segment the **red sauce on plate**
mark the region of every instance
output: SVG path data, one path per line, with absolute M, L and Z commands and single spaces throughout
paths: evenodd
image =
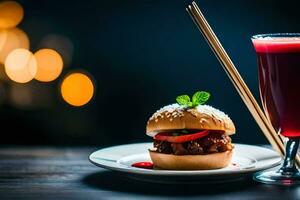
M 154 166 L 152 162 L 139 162 L 132 164 L 132 167 L 142 168 L 147 169 L 153 169 Z

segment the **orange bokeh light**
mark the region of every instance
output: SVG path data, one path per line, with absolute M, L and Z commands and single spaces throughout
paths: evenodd
M 67 76 L 63 81 L 61 85 L 61 93 L 64 100 L 71 105 L 76 106 L 82 106 L 86 104 L 90 101 L 93 96 L 94 92 L 94 86 L 92 80 L 86 75 L 82 73 L 73 73 Z
M 23 19 L 24 13 L 22 6 L 18 3 L 14 1 L 4 1 L 0 3 L 0 28 L 11 28 L 17 26 L 21 21 Z
M 4 64 L 5 59 L 10 52 L 15 49 L 20 48 L 29 49 L 29 41 L 28 37 L 25 32 L 18 28 L 14 28 L 10 29 L 1 29 L 0 32 L 0 63 Z
M 8 77 L 12 80 L 19 83 L 24 83 L 28 82 L 32 80 L 36 74 L 37 70 L 37 64 L 36 60 L 34 56 L 29 50 L 25 49 L 15 49 L 8 55 L 5 61 L 5 71 Z
M 34 55 L 37 62 L 37 72 L 35 76 L 35 79 L 43 82 L 47 82 L 55 80 L 61 73 L 62 71 L 63 65 L 63 61 L 59 53 L 52 49 L 42 49 L 38 51 L 34 54 Z

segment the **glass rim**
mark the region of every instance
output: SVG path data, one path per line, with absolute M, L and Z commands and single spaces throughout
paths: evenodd
M 288 38 L 299 37 L 300 40 L 300 33 L 267 33 L 265 34 L 257 34 L 252 36 L 251 39 L 260 40 L 258 39 L 263 39 L 267 37 L 272 38 Z

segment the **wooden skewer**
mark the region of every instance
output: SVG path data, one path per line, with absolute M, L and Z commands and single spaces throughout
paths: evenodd
M 197 26 L 203 35 L 209 45 L 222 65 L 223 68 L 232 82 L 242 99 L 245 104 L 255 120 L 266 137 L 272 146 L 279 154 L 284 155 L 284 146 L 282 138 L 278 135 L 264 114 L 254 97 L 234 65 L 230 58 L 221 44 L 203 15 L 196 3 L 192 1 L 192 5 L 189 5 L 187 9 L 186 9 Z M 300 165 L 300 158 L 297 154 L 296 161 L 299 167 Z
M 211 29 L 209 25 L 202 14 L 200 10 L 196 8 L 193 1 L 193 7 L 189 5 L 189 12 L 205 37 L 208 42 L 221 63 L 227 74 L 230 78 L 249 110 L 255 119 L 258 123 L 258 124 L 266 135 L 268 139 L 274 148 L 282 154 L 284 152 L 284 148 L 281 142 L 279 137 L 275 138 L 271 135 L 269 130 L 271 130 L 264 121 L 258 119 L 265 116 L 256 109 L 255 104 L 258 105 L 253 96 L 251 97 L 251 92 L 249 95 L 249 90 L 247 86 L 243 87 L 245 84 L 242 79 L 239 75 L 231 60 L 218 40 Z M 247 87 L 248 91 L 244 89 Z M 252 105 L 251 102 L 255 102 Z M 275 130 L 273 130 L 275 133 L 276 134 Z
M 258 104 L 255 100 L 253 96 L 237 71 L 233 63 L 227 54 L 214 33 L 205 19 L 203 15 L 197 5 L 193 1 L 193 6 L 189 6 L 189 10 L 190 10 L 194 20 L 197 24 L 203 34 L 221 63 L 228 76 L 229 76 L 240 95 L 251 113 L 257 122 L 260 127 L 266 135 L 267 138 L 275 149 L 283 155 L 284 147 L 281 140 L 277 135 L 274 129 L 270 125 L 262 112 L 259 108 Z

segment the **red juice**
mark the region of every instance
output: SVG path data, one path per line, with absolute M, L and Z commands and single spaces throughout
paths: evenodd
M 260 93 L 263 107 L 268 118 L 276 130 L 281 134 L 287 137 L 300 137 L 300 37 L 291 37 L 287 36 L 281 37 L 279 36 L 269 37 L 256 38 L 252 39 L 257 55 L 259 70 L 259 77 Z

